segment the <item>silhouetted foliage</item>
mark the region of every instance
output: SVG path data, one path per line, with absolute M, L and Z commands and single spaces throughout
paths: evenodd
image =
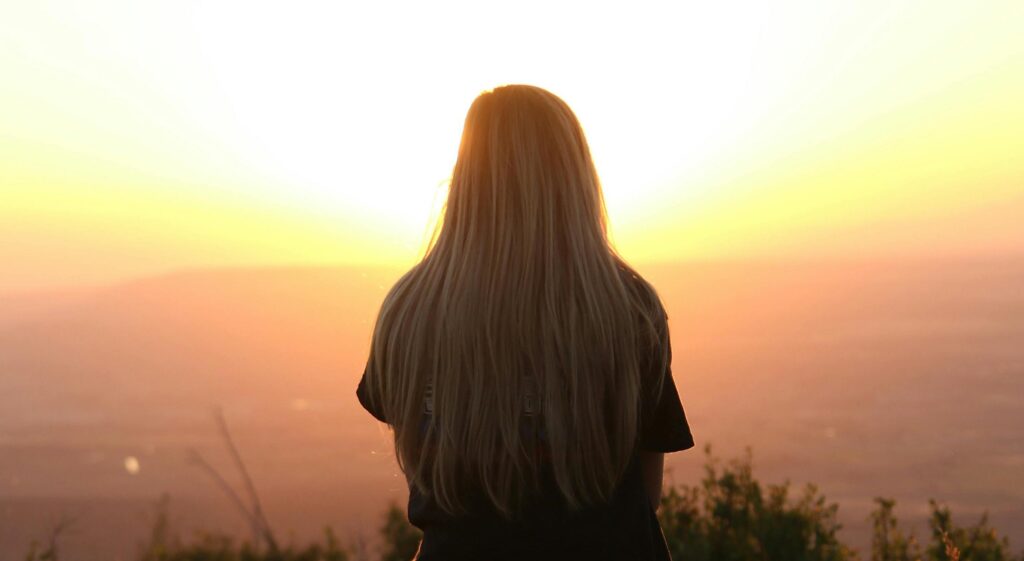
M 384 524 L 380 531 L 383 542 L 381 561 L 409 561 L 414 557 L 418 550 L 422 534 L 417 528 L 409 523 L 405 512 L 393 503 L 386 512 Z
M 141 561 L 350 561 L 350 552 L 342 546 L 330 527 L 325 527 L 323 543 L 318 542 L 299 547 L 295 546 L 262 548 L 264 536 L 260 535 L 254 537 L 259 540 L 255 546 L 249 541 L 236 542 L 234 538 L 226 535 L 210 533 L 200 533 L 191 543 L 185 544 L 174 531 L 170 523 L 169 510 L 170 497 L 165 493 L 157 503 L 155 516 L 148 541 L 140 545 L 136 560 Z
M 906 534 L 901 530 L 893 513 L 895 500 L 876 497 L 877 508 L 871 515 L 874 524 L 872 540 L 872 561 L 1024 561 L 1024 552 L 1017 556 L 1012 555 L 1008 537 L 1000 538 L 994 528 L 989 527 L 987 513 L 983 514 L 978 524 L 968 527 L 958 527 L 953 524 L 950 510 L 934 500 L 929 500 L 931 511 L 929 522 L 931 541 L 923 553 L 913 534 Z
M 325 528 L 324 543 L 315 543 L 299 547 L 290 545 L 276 550 L 262 551 L 247 541 L 237 542 L 231 537 L 219 534 L 200 534 L 193 543 L 185 544 L 176 541 L 172 546 L 143 548 L 149 556 L 139 558 L 149 561 L 348 561 L 350 557 L 348 551 L 341 547 L 331 528 Z
M 59 561 L 58 548 L 58 542 L 61 535 L 67 532 L 77 522 L 81 515 L 75 516 L 69 516 L 65 514 L 50 528 L 50 532 L 45 544 L 41 544 L 38 540 L 33 540 L 30 545 L 28 554 L 26 556 L 26 561 Z
M 182 549 L 180 539 L 173 533 L 170 522 L 169 512 L 170 494 L 164 493 L 157 502 L 155 517 L 150 530 L 149 541 L 139 547 L 138 561 L 159 561 L 165 558 L 170 552 Z
M 790 483 L 763 486 L 753 477 L 751 455 L 749 447 L 744 458 L 733 460 L 723 467 L 711 454 L 711 446 L 704 446 L 707 459 L 704 478 L 699 486 L 681 485 L 670 489 L 664 494 L 658 515 L 671 553 L 675 559 L 727 561 L 770 560 L 803 561 L 841 561 L 855 558 L 853 551 L 838 541 L 837 533 L 841 526 L 836 520 L 838 505 L 828 504 L 814 485 L 808 484 L 798 498 L 790 498 Z
M 860 558 L 857 552 L 838 540 L 837 504 L 828 502 L 815 485 L 807 484 L 799 495 L 791 492 L 790 483 L 762 485 L 753 475 L 751 450 L 723 465 L 705 445 L 705 474 L 699 484 L 670 486 L 664 494 L 658 514 L 671 554 L 676 561 L 852 561 Z M 871 518 L 873 532 L 870 550 L 870 561 L 1024 561 L 1024 553 L 1012 556 L 1008 537 L 1000 537 L 989 524 L 987 513 L 973 526 L 961 527 L 954 524 L 949 508 L 930 499 L 929 540 L 924 550 L 912 533 L 903 531 L 894 513 L 896 500 L 877 496 Z M 272 531 L 265 523 L 252 535 L 257 544 L 218 534 L 199 534 L 187 545 L 173 532 L 168 514 L 169 496 L 163 495 L 159 501 L 148 541 L 139 547 L 137 561 L 370 561 L 361 541 L 343 547 L 329 526 L 324 529 L 324 540 L 300 547 L 292 545 L 281 547 L 266 538 Z M 385 511 L 380 529 L 380 561 L 410 561 L 416 554 L 423 534 L 408 522 L 404 510 L 392 503 Z M 57 540 L 76 519 L 64 517 L 54 526 L 45 542 L 33 541 L 25 561 L 58 561 Z
M 871 517 L 873 524 L 873 534 L 871 554 L 871 561 L 914 561 L 920 559 L 920 549 L 913 535 L 905 536 L 898 525 L 898 521 L 893 513 L 896 502 L 895 500 L 878 497 L 874 499 L 878 507 L 872 512 Z
M 975 526 L 961 527 L 954 525 L 949 508 L 932 499 L 929 502 L 932 512 L 929 524 L 933 540 L 931 545 L 927 550 L 928 559 L 932 561 L 954 561 L 951 549 L 959 550 L 959 561 L 1024 561 L 1024 551 L 1018 556 L 1012 556 L 1007 536 L 1000 538 L 995 529 L 988 525 L 988 512 L 983 513 L 979 522 Z M 943 540 L 943 536 L 948 536 L 949 546 Z

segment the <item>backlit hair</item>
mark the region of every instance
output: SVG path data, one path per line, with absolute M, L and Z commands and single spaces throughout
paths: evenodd
M 543 88 L 511 84 L 480 94 L 468 110 L 440 226 L 422 259 L 395 283 L 383 302 L 373 334 L 366 374 L 369 390 L 393 429 L 397 459 L 409 482 L 449 513 L 465 512 L 472 496 L 482 497 L 500 513 L 512 516 L 548 469 L 567 504 L 574 508 L 608 499 L 630 460 L 637 438 L 643 361 L 657 337 L 656 322 L 663 310 L 654 289 L 628 266 L 609 243 L 602 190 L 581 125 L 567 103 Z

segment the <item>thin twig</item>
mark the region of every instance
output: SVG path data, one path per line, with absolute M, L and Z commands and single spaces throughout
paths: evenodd
M 189 460 L 199 466 L 208 474 L 227 496 L 248 522 L 253 533 L 254 540 L 258 541 L 262 534 L 259 520 L 254 515 L 245 504 L 241 498 L 219 472 L 201 456 L 199 452 L 193 449 L 189 449 Z
M 259 497 L 245 464 L 231 436 L 221 407 L 217 407 L 214 412 L 220 429 L 235 463 L 242 476 L 248 494 L 252 503 L 253 515 L 261 527 L 263 535 L 271 551 L 278 551 L 277 543 L 270 526 L 265 517 Z
M 81 517 L 84 511 L 74 516 L 70 516 L 63 512 L 60 518 L 56 524 L 52 527 L 49 539 L 48 549 L 43 554 L 42 558 L 50 559 L 56 561 L 59 559 L 57 545 L 58 537 L 76 523 Z

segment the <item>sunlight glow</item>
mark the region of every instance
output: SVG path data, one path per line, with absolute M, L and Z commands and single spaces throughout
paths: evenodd
M 0 245 L 0 289 L 93 282 L 175 267 L 243 263 L 408 263 L 421 252 L 443 200 L 466 109 L 476 94 L 502 83 L 532 83 L 564 97 L 584 124 L 605 188 L 615 239 L 626 255 L 643 260 L 891 248 L 885 234 L 866 230 L 884 222 L 922 230 L 902 241 L 901 249 L 928 251 L 928 230 L 953 216 L 980 225 L 988 209 L 1024 206 L 1024 41 L 1020 33 L 1024 2 L 988 1 L 983 9 L 957 2 L 630 3 L 526 2 L 499 12 L 475 2 L 360 3 L 124 2 L 25 2 L 5 7 L 0 24 L 0 68 L 6 79 L 0 94 L 0 235 L 15 242 Z M 1008 226 L 963 248 L 1020 247 L 1019 228 Z

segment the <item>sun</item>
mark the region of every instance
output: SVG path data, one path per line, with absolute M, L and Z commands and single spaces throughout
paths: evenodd
M 428 8 L 406 5 L 398 16 L 375 6 L 321 5 L 314 11 L 247 6 L 244 22 L 228 4 L 203 5 L 192 16 L 197 52 L 231 120 L 224 128 L 236 128 L 256 164 L 264 166 L 317 204 L 332 200 L 375 212 L 384 205 L 401 224 L 418 215 L 430 190 L 449 175 L 465 113 L 476 94 L 502 84 L 525 83 L 540 86 L 562 97 L 577 111 L 605 179 L 609 199 L 626 205 L 705 160 L 745 126 L 744 116 L 760 93 L 748 87 L 750 56 L 757 40 L 754 17 L 731 21 L 730 40 L 723 40 L 706 20 L 726 20 L 726 11 L 677 7 L 656 20 L 587 4 L 564 3 L 545 9 L 545 19 L 522 9 L 501 13 L 501 25 L 481 26 L 479 8 L 471 2 L 446 2 Z M 585 6 L 589 23 L 559 33 Z M 697 51 L 710 48 L 715 52 L 697 56 Z M 647 56 L 633 59 L 630 54 L 643 51 Z

